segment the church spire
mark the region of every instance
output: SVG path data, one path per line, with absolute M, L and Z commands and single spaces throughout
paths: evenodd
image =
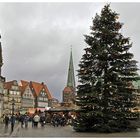
M 67 83 L 67 87 L 71 87 L 75 88 L 75 83 L 74 70 L 73 62 L 72 51 L 72 47 L 71 45 L 70 59 L 69 63 L 68 76 Z

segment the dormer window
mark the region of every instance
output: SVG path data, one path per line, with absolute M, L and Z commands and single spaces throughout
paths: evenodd
M 15 86 L 12 86 L 13 91 L 14 90 L 18 90 L 18 87 L 14 85 Z
M 41 92 L 41 95 L 44 96 L 45 96 L 45 92 Z
M 31 89 L 33 93 L 34 91 L 33 87 L 32 89 Z

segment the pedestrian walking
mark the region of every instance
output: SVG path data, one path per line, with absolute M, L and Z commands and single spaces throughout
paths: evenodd
M 34 121 L 34 127 L 38 127 L 38 123 L 40 120 L 40 118 L 38 114 L 36 114 L 33 119 Z
M 28 128 L 28 125 L 29 117 L 26 113 L 24 119 L 25 124 L 25 128 Z
M 11 132 L 13 132 L 15 123 L 15 116 L 13 114 L 10 119 L 11 125 Z
M 30 117 L 32 124 L 32 129 L 34 126 L 34 115 Z
M 0 123 L 4 123 L 4 121 L 5 115 L 3 114 L 0 119 Z
M 5 126 L 5 130 L 8 129 L 9 121 L 9 116 L 7 115 L 5 115 L 4 120 Z
M 59 115 L 58 114 L 54 114 L 52 118 L 52 124 L 55 128 L 56 125 L 58 128 L 59 124 Z
M 40 123 L 43 128 L 46 122 L 46 118 L 45 115 L 41 115 L 40 118 Z
M 24 115 L 21 115 L 19 119 L 21 123 L 21 128 L 23 128 L 24 124 Z
M 61 126 L 65 126 L 66 124 L 66 119 L 64 115 L 62 115 L 60 119 L 60 124 Z

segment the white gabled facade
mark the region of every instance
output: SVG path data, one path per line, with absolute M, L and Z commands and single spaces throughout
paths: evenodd
M 19 112 L 21 108 L 21 93 L 20 89 L 18 85 L 18 82 L 16 80 L 12 80 L 14 81 L 6 82 L 4 84 L 4 113 L 12 114 L 12 109 L 13 99 L 14 101 L 14 114 L 20 113 Z
M 22 99 L 21 104 L 23 105 L 21 105 L 23 110 L 27 110 L 27 112 L 29 108 L 34 108 L 34 97 L 31 90 L 29 85 L 25 87 L 25 89 L 22 94 Z
M 48 107 L 48 99 L 47 94 L 44 88 L 43 88 L 37 98 L 37 104 L 38 102 L 37 107 L 39 108 L 43 108 Z

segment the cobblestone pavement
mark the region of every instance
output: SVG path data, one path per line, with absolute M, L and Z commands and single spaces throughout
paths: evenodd
M 11 133 L 11 125 L 9 123 L 9 127 L 6 129 L 5 130 L 5 125 L 2 123 L 0 123 L 0 137 L 9 137 Z M 17 122 L 14 127 L 15 130 L 18 125 Z
M 38 128 L 32 128 L 30 123 L 29 126 L 27 129 L 23 128 L 19 128 L 18 131 L 14 137 L 29 137 L 27 138 L 32 137 L 49 137 L 53 138 L 52 137 L 56 138 L 63 137 L 71 137 L 75 138 L 82 137 L 93 137 L 98 138 L 96 137 L 100 138 L 109 137 L 129 137 L 131 138 L 136 137 L 140 137 L 140 130 L 136 132 L 117 133 L 111 133 L 107 134 L 99 133 L 89 133 L 75 132 L 72 127 L 68 125 L 68 126 L 63 127 L 59 126 L 60 127 L 54 127 L 49 124 L 48 124 L 43 128 L 40 127 L 40 124 Z
M 3 123 L 1 124 L 0 125 L 0 137 L 2 137 L 9 136 L 10 132 L 10 124 L 8 129 L 5 129 L 5 127 Z

